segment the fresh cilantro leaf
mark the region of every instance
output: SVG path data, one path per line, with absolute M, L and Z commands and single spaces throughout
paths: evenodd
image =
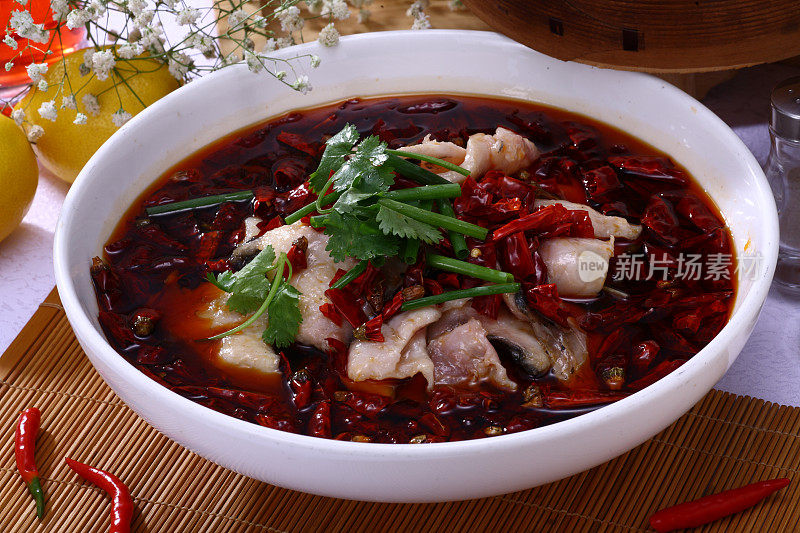
M 266 277 L 266 273 L 270 270 L 275 259 L 275 253 L 272 246 L 268 245 L 259 252 L 251 261 L 240 270 L 234 274 L 235 280 L 232 285 L 232 290 L 233 294 L 238 294 L 242 296 L 264 300 L 268 294 L 271 282 Z
M 403 238 L 414 239 L 430 244 L 434 244 L 440 241 L 442 237 L 441 232 L 435 227 L 429 224 L 412 219 L 402 214 L 386 208 L 381 205 L 375 218 L 379 223 L 379 227 L 385 234 L 393 234 Z
M 243 315 L 247 315 L 254 312 L 261 307 L 264 301 L 264 298 L 259 299 L 251 296 L 247 296 L 240 293 L 233 293 L 226 301 L 226 306 L 233 311 Z
M 232 292 L 233 283 L 235 282 L 235 274 L 231 271 L 224 271 L 215 277 L 213 273 L 208 272 L 206 276 L 207 281 L 211 282 L 214 285 L 225 292 Z
M 279 287 L 268 307 L 268 325 L 262 336 L 264 342 L 278 348 L 284 348 L 293 343 L 302 322 L 302 315 L 299 308 L 299 302 L 300 292 L 287 282 L 283 282 Z
M 326 148 L 321 158 L 319 166 L 312 176 L 309 182 L 313 190 L 318 193 L 322 190 L 325 184 L 329 179 L 331 171 L 338 171 L 346 161 L 344 157 L 350 153 L 354 145 L 358 142 L 359 136 L 358 132 L 355 126 L 351 124 L 347 124 L 341 131 L 329 139 L 326 143 Z
M 378 227 L 373 216 L 362 219 L 353 214 L 342 215 L 336 211 L 333 211 L 326 216 L 324 233 L 330 237 L 326 248 L 330 253 L 334 261 L 341 262 L 352 256 L 360 260 L 377 258 L 383 256 L 392 256 L 397 255 L 399 248 L 399 241 L 396 237 L 384 234 Z M 360 214 L 371 212 L 373 210 L 366 208 L 360 208 L 355 211 Z
M 388 190 L 395 178 L 390 168 L 382 166 L 387 157 L 385 153 L 386 145 L 377 136 L 370 136 L 360 143 L 351 158 L 335 173 L 333 186 L 336 191 L 344 191 L 350 188 L 357 188 L 365 192 L 382 192 Z
M 378 167 L 384 164 L 387 160 L 388 156 L 385 152 L 387 147 L 386 143 L 382 142 L 379 137 L 372 135 L 363 140 L 358 146 L 353 157 L 356 159 L 362 159 L 369 162 L 374 167 Z

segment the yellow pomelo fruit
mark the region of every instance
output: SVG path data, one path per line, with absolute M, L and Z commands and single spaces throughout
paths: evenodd
M 34 144 L 40 163 L 66 182 L 73 182 L 84 165 L 96 151 L 118 128 L 112 121 L 112 115 L 121 109 L 130 114 L 135 115 L 157 100 L 179 87 L 179 83 L 169 72 L 167 66 L 154 60 L 138 58 L 125 61 L 118 60 L 115 74 L 102 81 L 91 74 L 81 75 L 81 66 L 84 61 L 84 51 L 80 50 L 51 65 L 44 78 L 49 84 L 48 91 L 41 91 L 35 85 L 31 91 L 14 109 L 24 109 L 28 122 L 43 127 L 44 133 Z M 50 100 L 54 101 L 58 114 L 54 122 L 41 117 L 38 112 L 41 105 Z M 100 106 L 100 112 L 94 115 L 88 112 L 82 100 L 86 94 L 96 96 Z M 77 110 L 62 107 L 62 97 L 69 92 L 70 85 L 75 92 Z M 73 124 L 78 112 L 83 113 L 89 117 L 85 125 Z
M 31 205 L 38 183 L 38 170 L 36 158 L 22 130 L 9 118 L 0 113 L 0 242 L 9 235 L 20 223 Z

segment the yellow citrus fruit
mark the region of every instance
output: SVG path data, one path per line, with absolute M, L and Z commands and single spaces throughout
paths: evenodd
M 28 131 L 34 125 L 42 126 L 44 133 L 34 144 L 40 163 L 66 182 L 73 182 L 84 165 L 102 144 L 118 129 L 111 118 L 114 113 L 123 110 L 133 116 L 154 102 L 177 88 L 180 84 L 169 72 L 165 64 L 150 59 L 136 58 L 125 61 L 118 60 L 116 69 L 104 80 L 100 80 L 84 68 L 84 50 L 79 50 L 52 64 L 44 77 L 49 86 L 47 90 L 43 91 L 34 86 L 31 91 L 15 108 L 24 110 L 28 123 Z M 38 111 L 43 104 L 52 100 L 58 113 L 55 121 L 43 118 Z M 74 90 L 77 109 L 63 106 L 63 96 L 70 93 L 70 87 Z M 85 95 L 95 96 L 99 104 L 99 113 L 86 108 Z M 73 123 L 78 113 L 87 115 L 87 122 L 82 125 Z
M 36 158 L 24 134 L 16 124 L 9 118 L 0 114 L 0 242 L 9 235 L 20 223 L 31 205 L 38 183 L 38 170 Z

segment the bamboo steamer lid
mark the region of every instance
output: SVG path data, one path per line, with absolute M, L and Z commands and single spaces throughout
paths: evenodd
M 662 73 L 684 73 L 723 70 L 782 60 L 800 54 L 800 0 L 467 0 L 463 0 L 472 12 L 496 30 L 536 50 L 559 59 L 576 61 L 607 67 Z

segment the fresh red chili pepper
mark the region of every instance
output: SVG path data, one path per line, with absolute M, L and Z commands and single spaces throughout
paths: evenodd
M 40 422 L 40 411 L 36 408 L 28 408 L 21 413 L 18 422 L 15 435 L 15 452 L 17 468 L 29 491 L 35 500 L 37 517 L 41 519 L 44 515 L 45 501 L 38 470 L 35 463 L 35 442 Z
M 775 492 L 789 485 L 790 479 L 780 478 L 751 484 L 704 497 L 661 510 L 650 517 L 650 526 L 660 533 L 681 529 L 697 527 L 742 511 L 755 505 Z
M 111 523 L 108 533 L 129 533 L 133 512 L 133 502 L 129 490 L 121 480 L 112 474 L 85 464 L 76 461 L 69 458 L 64 458 L 69 467 L 85 480 L 99 487 L 112 497 L 112 506 L 110 515 Z

